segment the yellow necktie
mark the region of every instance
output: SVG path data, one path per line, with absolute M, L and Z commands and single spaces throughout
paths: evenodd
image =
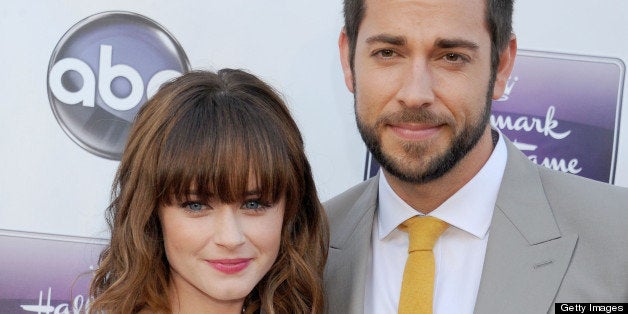
M 449 225 L 445 222 L 434 217 L 428 216 L 415 216 L 405 221 L 402 226 L 406 228 L 409 235 L 409 242 L 408 257 L 404 271 L 398 311 L 399 314 L 425 314 L 432 313 L 434 282 L 435 263 L 432 249 L 436 241 Z

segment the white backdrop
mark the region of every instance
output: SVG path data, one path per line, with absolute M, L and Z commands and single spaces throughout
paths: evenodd
M 1 67 L 0 103 L 0 229 L 100 238 L 107 238 L 103 212 L 109 202 L 110 185 L 118 163 L 91 154 L 74 143 L 63 131 L 54 117 L 48 100 L 46 79 L 50 57 L 59 40 L 70 27 L 92 14 L 113 10 L 136 12 L 158 22 L 176 38 L 186 52 L 193 69 L 244 68 L 262 77 L 282 92 L 302 130 L 321 198 L 325 200 L 362 180 L 366 150 L 356 130 L 353 113 L 352 95 L 345 89 L 339 62 L 336 41 L 342 22 L 341 0 L 307 1 L 303 0 L 159 1 L 155 0 L 127 1 L 97 1 L 5 0 L 0 10 Z M 520 0 L 516 3 L 514 27 L 521 49 L 611 57 L 628 62 L 628 31 L 624 21 L 628 13 L 628 2 L 621 0 Z M 625 109 L 621 125 L 615 184 L 628 187 L 628 113 Z M 622 103 L 627 103 L 625 92 Z

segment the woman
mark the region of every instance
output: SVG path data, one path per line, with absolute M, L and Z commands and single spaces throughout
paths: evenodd
M 112 202 L 107 211 L 107 218 L 111 231 L 111 245 L 100 255 L 100 265 L 91 284 L 91 312 L 120 313 L 323 313 L 322 273 L 327 254 L 328 232 L 325 215 L 317 196 L 309 164 L 305 156 L 301 135 L 286 106 L 274 90 L 256 77 L 240 70 L 223 69 L 215 73 L 200 71 L 187 73 L 166 85 L 141 108 L 133 126 L 114 181 Z

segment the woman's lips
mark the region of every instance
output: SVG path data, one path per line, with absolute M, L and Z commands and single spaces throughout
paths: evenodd
M 239 272 L 247 268 L 250 263 L 252 259 L 248 258 L 239 258 L 235 259 L 222 259 L 206 260 L 212 267 L 221 272 L 228 274 L 234 274 Z

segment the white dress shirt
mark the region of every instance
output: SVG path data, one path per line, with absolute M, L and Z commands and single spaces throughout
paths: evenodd
M 433 307 L 433 314 L 456 314 L 473 313 L 480 282 L 488 238 L 488 232 L 494 207 L 507 159 L 507 153 L 504 141 L 501 135 L 488 161 L 470 181 L 441 205 L 429 214 L 449 223 L 450 227 L 441 235 L 434 248 L 435 264 L 435 281 Z M 404 267 L 408 253 L 408 234 L 398 229 L 399 225 L 410 217 L 420 214 L 401 199 L 391 188 L 384 175 L 380 173 L 378 207 L 373 225 L 372 240 L 372 263 L 367 274 L 364 309 L 366 314 L 384 314 L 397 313 Z

